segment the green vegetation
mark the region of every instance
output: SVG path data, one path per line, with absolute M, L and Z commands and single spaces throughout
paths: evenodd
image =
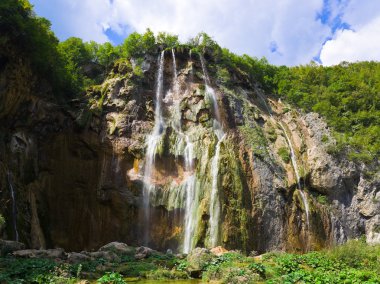
M 122 284 L 127 283 L 119 273 L 111 272 L 113 273 L 107 273 L 97 280 L 97 283 L 102 284 Z
M 349 156 L 353 159 L 368 162 L 378 159 L 380 152 L 380 63 L 370 62 L 348 63 L 344 62 L 336 66 L 324 67 L 313 64 L 289 68 L 284 66 L 278 68 L 274 77 L 275 89 L 278 95 L 306 111 L 314 111 L 321 114 L 335 131 L 335 136 L 338 143 L 337 148 L 330 151 L 336 153 L 346 145 L 350 146 Z M 322 140 L 327 142 L 327 137 Z
M 307 253 L 302 255 L 286 253 L 268 253 L 258 257 L 247 257 L 238 252 L 231 251 L 220 256 L 213 256 L 201 267 L 200 276 L 204 281 L 218 281 L 222 283 L 318 283 L 324 284 L 345 283 L 380 283 L 380 245 L 370 246 L 362 240 L 352 240 L 346 244 L 329 250 Z M 132 256 L 126 256 L 117 262 L 111 262 L 104 260 L 87 261 L 79 264 L 70 264 L 43 259 L 19 259 L 10 257 L 0 258 L 0 283 L 74 283 L 82 279 L 95 280 L 99 283 L 126 283 L 126 277 L 138 279 L 164 280 L 169 279 L 189 279 L 188 269 L 189 265 L 185 259 L 180 259 L 172 255 L 156 254 L 142 260 L 137 260 Z
M 279 148 L 277 153 L 285 163 L 289 163 L 290 161 L 290 155 L 289 151 L 287 147 L 282 147 L 280 148 Z

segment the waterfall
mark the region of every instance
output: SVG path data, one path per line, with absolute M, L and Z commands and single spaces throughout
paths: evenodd
M 214 133 L 217 138 L 217 144 L 216 144 L 214 157 L 212 158 L 211 165 L 212 185 L 211 189 L 210 202 L 209 213 L 210 217 L 209 222 L 210 227 L 209 242 L 209 246 L 213 247 L 217 246 L 219 238 L 219 228 L 221 208 L 219 192 L 218 187 L 220 150 L 221 144 L 225 137 L 225 134 L 221 126 L 221 118 L 216 96 L 214 89 L 210 85 L 210 79 L 206 67 L 205 61 L 202 55 L 200 55 L 200 59 L 202 67 L 204 78 L 206 95 L 212 102 L 215 119 L 214 118 L 213 125 Z
M 181 112 L 180 105 L 181 99 L 179 96 L 179 88 L 180 90 L 179 86 L 177 69 L 175 53 L 174 49 L 172 49 L 172 54 L 173 74 L 173 94 L 172 94 L 174 107 L 172 124 L 175 131 L 180 132 L 181 132 Z
M 147 246 L 149 239 L 148 233 L 149 235 L 150 209 L 150 198 L 151 194 L 155 187 L 151 182 L 152 178 L 156 152 L 157 151 L 157 147 L 160 142 L 163 131 L 164 125 L 162 114 L 162 108 L 161 104 L 163 89 L 163 80 L 164 58 L 164 51 L 162 51 L 158 59 L 159 64 L 158 67 L 158 71 L 156 81 L 156 90 L 155 121 L 154 127 L 152 132 L 147 138 L 147 146 L 145 163 L 144 168 L 143 204 L 144 208 L 144 219 L 145 227 L 144 238 L 144 242 Z
M 290 137 L 289 137 L 283 124 L 280 122 L 279 124 L 282 129 L 285 136 L 290 149 L 292 166 L 293 166 L 296 177 L 298 187 L 301 197 L 303 203 L 305 208 L 306 216 L 306 226 L 309 227 L 309 205 L 307 199 L 306 194 L 302 189 L 301 185 L 300 180 L 299 170 L 295 153 Z
M 194 172 L 191 176 L 187 177 L 185 187 L 186 192 L 185 199 L 185 217 L 184 223 L 185 225 L 184 234 L 183 253 L 189 253 L 192 248 L 192 241 L 195 227 L 196 223 L 196 215 L 194 211 L 196 210 L 195 196 L 196 182 L 196 177 Z M 186 171 L 193 171 L 194 152 L 193 149 L 194 145 L 191 142 L 188 136 L 186 136 L 186 146 L 184 152 L 185 163 L 185 167 Z
M 299 170 L 295 153 L 291 140 L 287 133 L 285 128 L 282 122 L 279 123 L 279 124 L 284 134 L 287 141 L 288 146 L 290 150 L 291 156 L 292 167 L 293 167 L 296 177 L 296 179 L 301 198 L 304 205 L 306 217 L 306 223 L 307 229 L 309 226 L 309 216 L 310 212 L 309 205 L 308 203 L 306 194 L 302 189 L 300 181 L 300 177 Z M 270 109 L 267 104 L 262 95 L 258 92 L 258 95 L 264 104 L 271 118 L 272 117 L 273 117 Z
M 174 115 L 172 123 L 174 129 L 179 137 L 178 145 L 184 140 L 185 146 L 183 151 L 185 171 L 191 173 L 185 180 L 183 189 L 186 190 L 182 196 L 185 205 L 184 224 L 183 253 L 189 253 L 193 247 L 192 244 L 196 223 L 196 204 L 195 200 L 196 194 L 196 175 L 194 169 L 194 146 L 187 134 L 182 131 L 181 126 L 181 112 L 180 105 L 181 99 L 179 96 L 180 91 L 179 86 L 175 52 L 172 48 L 173 76 L 173 89 L 174 111 Z
M 12 216 L 13 226 L 15 241 L 19 241 L 19 236 L 17 226 L 17 210 L 15 192 L 13 186 L 10 172 L 7 173 L 8 178 L 8 182 L 11 195 L 12 203 Z

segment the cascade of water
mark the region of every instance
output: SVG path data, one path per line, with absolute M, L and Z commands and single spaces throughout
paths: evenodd
M 220 207 L 221 207 L 220 202 L 220 198 L 218 188 L 219 161 L 220 155 L 220 150 L 221 144 L 225 136 L 225 134 L 221 131 L 219 131 L 218 140 L 215 150 L 215 154 L 213 158 L 211 163 L 212 185 L 209 214 L 210 214 L 210 243 L 211 247 L 215 247 L 218 243 L 219 231 Z
M 300 181 L 300 177 L 299 170 L 295 153 L 291 140 L 287 133 L 285 128 L 282 122 L 279 123 L 279 124 L 284 134 L 287 141 L 287 143 L 289 147 L 291 155 L 291 160 L 292 164 L 296 177 L 298 187 L 305 210 L 306 216 L 306 226 L 309 227 L 309 211 L 310 213 L 309 205 L 308 203 L 306 194 L 302 189 Z M 272 117 L 273 117 L 270 109 L 267 104 L 262 95 L 258 92 L 258 94 L 260 98 L 264 104 L 271 118 Z
M 17 209 L 16 202 L 15 193 L 12 182 L 10 172 L 7 173 L 9 187 L 11 195 L 12 203 L 12 214 L 13 226 L 15 241 L 19 241 L 19 237 L 17 225 Z
M 151 182 L 157 147 L 160 142 L 163 131 L 164 125 L 162 114 L 161 99 L 162 101 L 163 81 L 164 57 L 164 51 L 162 51 L 158 59 L 159 64 L 158 67 L 158 71 L 156 81 L 156 91 L 155 122 L 153 130 L 151 134 L 147 138 L 147 146 L 145 163 L 144 170 L 144 178 L 143 195 L 144 217 L 145 227 L 144 238 L 144 242 L 147 246 L 149 239 L 148 233 L 149 235 L 150 208 L 150 197 L 152 192 L 155 186 Z
M 174 49 L 172 49 L 172 53 L 173 71 L 173 91 L 174 111 L 174 118 L 172 122 L 173 127 L 177 132 L 181 132 L 181 117 L 180 102 L 181 100 L 179 96 L 179 86 L 177 68 L 175 53 Z
M 200 59 L 204 76 L 205 87 L 206 95 L 212 102 L 215 119 L 214 118 L 213 125 L 214 133 L 217 138 L 217 144 L 216 144 L 214 157 L 212 159 L 211 163 L 212 185 L 210 199 L 209 215 L 210 215 L 209 223 L 210 227 L 209 242 L 210 247 L 214 247 L 218 244 L 219 236 L 219 223 L 221 207 L 220 204 L 220 199 L 218 187 L 219 164 L 220 154 L 220 150 L 222 141 L 224 140 L 225 134 L 222 128 L 221 123 L 220 113 L 215 92 L 213 88 L 210 85 L 210 79 L 206 67 L 205 61 L 202 55 L 200 55 Z
M 194 200 L 195 198 L 195 189 L 196 177 L 194 172 L 191 176 L 187 177 L 185 188 L 186 192 L 185 203 L 185 227 L 184 234 L 183 253 L 189 253 L 192 248 L 192 240 L 196 221 L 196 217 L 194 211 L 196 209 Z M 194 145 L 190 140 L 188 136 L 186 136 L 186 146 L 184 151 L 185 165 L 186 171 L 192 171 L 194 166 L 193 164 L 194 160 L 194 153 L 193 149 Z
M 295 153 L 290 137 L 289 137 L 283 124 L 280 121 L 280 127 L 281 127 L 286 138 L 287 142 L 289 146 L 292 165 L 293 166 L 296 177 L 298 187 L 301 197 L 303 203 L 305 208 L 306 218 L 306 226 L 309 227 L 309 206 L 305 192 L 302 189 L 300 181 L 300 177 L 299 170 Z
M 206 96 L 211 100 L 213 107 L 214 114 L 217 122 L 219 124 L 218 127 L 221 128 L 220 121 L 221 121 L 220 116 L 216 95 L 214 90 L 210 85 L 210 80 L 206 67 L 204 58 L 201 54 L 200 57 L 200 59 L 203 72 L 204 75 L 205 89 Z

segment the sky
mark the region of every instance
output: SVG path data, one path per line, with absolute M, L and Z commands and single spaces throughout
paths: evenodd
M 61 41 L 73 36 L 79 37 L 86 41 L 94 40 L 100 43 L 108 41 L 118 45 L 131 33 L 135 31 L 142 33 L 148 28 L 155 32 L 163 31 L 179 35 L 180 41 L 185 42 L 200 32 L 207 32 L 219 45 L 239 54 L 246 54 L 260 58 L 265 56 L 271 64 L 291 66 L 308 63 L 313 60 L 324 65 L 334 65 L 344 61 L 352 62 L 366 60 L 380 61 L 380 0 L 31 0 L 37 14 L 51 20 L 53 30 Z

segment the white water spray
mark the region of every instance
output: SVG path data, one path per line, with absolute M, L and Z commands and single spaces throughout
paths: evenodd
M 155 122 L 153 130 L 151 134 L 147 138 L 147 146 L 145 163 L 144 170 L 144 178 L 143 195 L 144 217 L 145 227 L 144 238 L 144 242 L 146 246 L 149 241 L 149 236 L 150 210 L 150 198 L 151 194 L 155 187 L 152 183 L 153 170 L 154 166 L 155 158 L 157 147 L 160 142 L 163 131 L 164 125 L 162 114 L 162 107 L 161 105 L 163 89 L 163 80 L 164 58 L 164 51 L 162 51 L 158 59 L 159 64 L 158 67 L 158 72 L 156 80 L 156 95 L 155 118 Z
M 8 178 L 8 182 L 11 195 L 12 203 L 12 214 L 13 226 L 15 241 L 19 241 L 19 235 L 17 225 L 17 209 L 16 202 L 15 193 L 11 178 L 11 174 L 9 171 L 7 174 Z
M 192 248 L 192 243 L 196 221 L 196 216 L 195 212 L 196 208 L 195 205 L 196 205 L 195 201 L 196 177 L 194 172 L 191 176 L 187 177 L 185 188 L 186 192 L 185 203 L 185 225 L 184 234 L 183 253 L 189 253 Z M 188 136 L 186 136 L 186 146 L 184 152 L 185 163 L 185 167 L 186 171 L 193 171 L 194 165 L 194 145 L 190 140 Z
M 206 67 L 205 61 L 202 55 L 200 55 L 200 59 L 204 76 L 206 96 L 211 100 L 213 107 L 214 114 L 215 118 L 213 124 L 214 133 L 217 138 L 217 144 L 216 144 L 214 157 L 212 159 L 211 163 L 212 185 L 210 199 L 209 215 L 210 215 L 209 223 L 210 227 L 209 242 L 209 246 L 214 247 L 218 245 L 219 237 L 219 227 L 221 210 L 220 197 L 218 188 L 219 172 L 219 165 L 221 145 L 225 137 L 225 134 L 221 126 L 221 122 L 220 113 L 215 92 L 213 88 L 210 85 L 210 81 Z

